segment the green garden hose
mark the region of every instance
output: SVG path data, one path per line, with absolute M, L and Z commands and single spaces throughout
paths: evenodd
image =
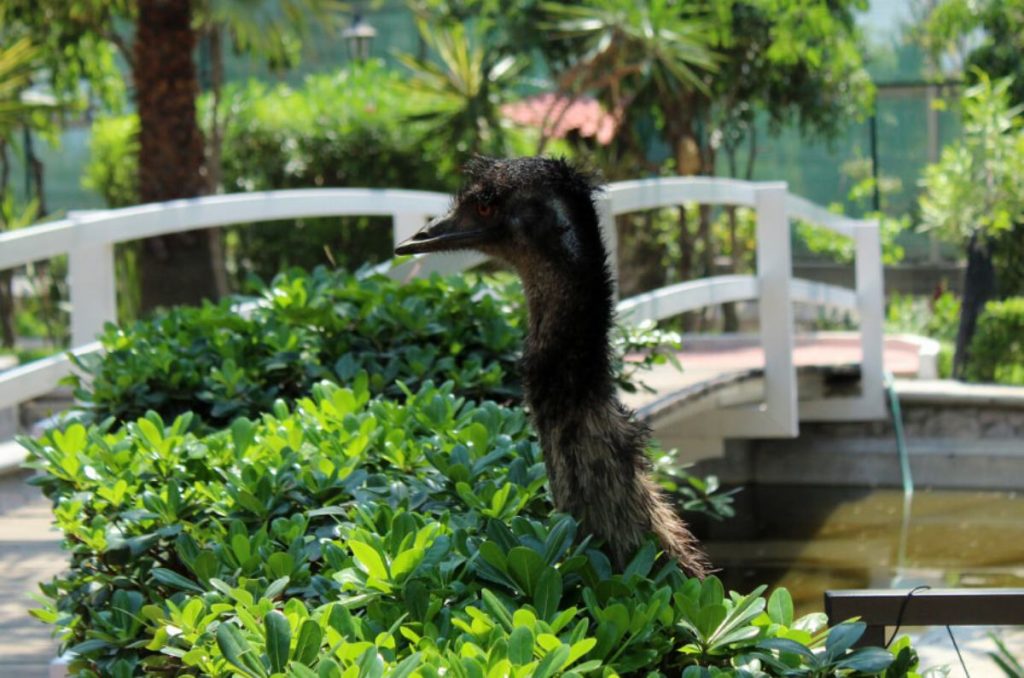
M 885 372 L 885 385 L 888 395 L 899 457 L 904 495 L 908 497 L 912 496 L 914 491 L 913 481 L 909 459 L 909 453 L 907 448 L 904 434 L 901 410 L 898 396 L 896 392 L 894 378 L 892 372 Z

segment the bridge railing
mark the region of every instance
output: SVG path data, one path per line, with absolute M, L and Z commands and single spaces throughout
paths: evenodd
M 613 262 L 617 260 L 615 215 L 688 203 L 747 206 L 757 211 L 757 273 L 750 276 L 719 276 L 672 285 L 619 302 L 619 314 L 627 321 L 660 320 L 688 311 L 732 301 L 758 301 L 761 342 L 765 352 L 765 403 L 743 410 L 724 410 L 700 420 L 706 434 L 733 437 L 797 435 L 798 418 L 868 419 L 883 416 L 882 365 L 882 273 L 877 223 L 842 218 L 787 192 L 785 184 L 749 182 L 725 179 L 673 177 L 612 183 L 598 199 L 599 216 Z M 115 244 L 194 229 L 297 218 L 360 215 L 391 216 L 395 243 L 414 233 L 430 217 L 444 212 L 451 199 L 445 194 L 394 189 L 304 189 L 213 196 L 78 214 L 62 220 L 0 234 L 0 271 L 63 254 L 69 257 L 72 353 L 84 354 L 100 350 L 94 340 L 106 322 L 116 322 Z M 863 356 L 861 396 L 843 401 L 798 402 L 793 350 L 793 300 L 833 306 L 857 312 L 860 318 Z M 856 241 L 856 291 L 791 278 L 790 219 L 803 218 Z M 0 373 L 0 410 L 48 393 L 71 368 L 67 356 L 55 356 Z M 380 269 L 396 279 L 465 270 L 484 261 L 482 254 L 430 254 Z

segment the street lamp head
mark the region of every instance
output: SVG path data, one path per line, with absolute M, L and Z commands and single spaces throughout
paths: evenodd
M 348 47 L 350 58 L 355 61 L 364 61 L 370 57 L 370 48 L 373 40 L 377 34 L 377 30 L 371 25 L 363 20 L 361 14 L 357 14 L 354 19 L 352 25 L 343 31 L 342 36 L 345 40 Z

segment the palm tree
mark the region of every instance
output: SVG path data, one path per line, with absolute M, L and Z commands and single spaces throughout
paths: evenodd
M 542 6 L 546 14 L 545 24 L 557 41 L 551 51 L 562 60 L 554 63 L 560 88 L 572 98 L 584 93 L 594 93 L 619 120 L 613 149 L 615 157 L 605 164 L 611 177 L 636 174 L 637 166 L 654 172 L 660 169 L 648 163 L 649 141 L 641 130 L 661 126 L 660 135 L 671 151 L 677 174 L 695 175 L 706 170 L 696 132 L 697 114 L 707 100 L 707 77 L 716 70 L 717 54 L 711 47 L 713 32 L 709 23 L 679 2 L 664 0 L 634 3 L 629 0 L 597 0 L 589 3 L 548 2 Z M 630 246 L 620 248 L 623 294 L 644 291 L 665 283 L 665 271 L 659 264 L 659 247 L 645 216 L 627 215 L 617 220 L 619 238 Z M 694 244 L 687 225 L 685 208 L 680 208 L 680 279 L 692 278 Z M 703 214 L 700 233 L 705 243 L 703 260 L 706 268 L 713 263 L 709 219 Z
M 670 0 L 654 0 L 637 3 L 626 0 L 598 0 L 588 3 L 545 3 L 550 27 L 571 60 L 563 64 L 559 78 L 560 86 L 571 95 L 589 91 L 598 95 L 610 110 L 626 119 L 633 105 L 654 104 L 664 116 L 664 137 L 673 149 L 678 174 L 694 174 L 702 170 L 693 131 L 695 102 L 706 95 L 707 87 L 704 78 L 716 68 L 716 56 L 710 45 L 712 32 L 707 22 Z
M 22 227 L 35 219 L 38 202 L 33 201 L 21 211 L 16 208 L 13 197 L 7 191 L 9 176 L 7 149 L 16 130 L 31 124 L 31 118 L 38 112 L 52 107 L 44 103 L 26 101 L 23 94 L 31 84 L 32 75 L 37 67 L 38 50 L 28 38 L 20 38 L 8 47 L 0 46 L 0 231 Z M 14 316 L 12 285 L 12 271 L 0 271 L 0 346 L 11 348 L 15 341 Z M 0 12 L 0 24 L 4 18 Z
M 417 23 L 420 35 L 438 60 L 399 54 L 399 59 L 413 73 L 409 85 L 412 94 L 418 97 L 428 111 L 414 117 L 426 125 L 429 134 L 445 139 L 459 155 L 477 154 L 502 155 L 507 152 L 505 131 L 501 120 L 500 107 L 509 97 L 524 64 L 514 56 L 487 49 L 483 30 L 475 23 L 471 29 L 465 24 L 430 26 L 422 16 Z

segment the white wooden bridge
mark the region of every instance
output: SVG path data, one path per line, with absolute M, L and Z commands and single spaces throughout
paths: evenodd
M 598 199 L 599 213 L 613 262 L 617 260 L 614 215 L 692 203 L 750 207 L 756 212 L 756 274 L 718 276 L 676 284 L 618 302 L 619 317 L 629 323 L 666 319 L 684 312 L 729 302 L 757 301 L 760 343 L 765 356 L 764 368 L 741 388 L 736 378 L 706 387 L 695 405 L 692 390 L 676 392 L 669 383 L 644 412 L 658 433 L 679 441 L 681 437 L 713 442 L 731 438 L 797 437 L 801 420 L 874 420 L 885 417 L 883 385 L 883 278 L 878 224 L 839 216 L 788 192 L 785 183 L 764 183 L 712 178 L 671 177 L 612 183 Z M 62 254 L 68 255 L 72 352 L 81 355 L 102 350 L 94 340 L 106 322 L 116 322 L 115 244 L 194 229 L 295 218 L 359 215 L 392 216 L 395 243 L 414 233 L 427 219 L 448 209 L 449 195 L 397 189 L 307 189 L 222 195 L 78 214 L 62 220 L 0 234 L 0 271 Z M 822 397 L 818 389 L 802 389 L 794 359 L 794 301 L 849 311 L 859 320 L 860 363 L 858 392 L 840 397 Z M 854 239 L 856 286 L 855 290 L 797 279 L 792 276 L 790 228 L 799 219 L 830 229 L 836 236 Z M 0 373 L 0 412 L 48 393 L 72 369 L 67 355 L 58 355 Z M 431 254 L 387 267 L 386 274 L 399 279 L 465 270 L 484 261 L 482 254 Z

